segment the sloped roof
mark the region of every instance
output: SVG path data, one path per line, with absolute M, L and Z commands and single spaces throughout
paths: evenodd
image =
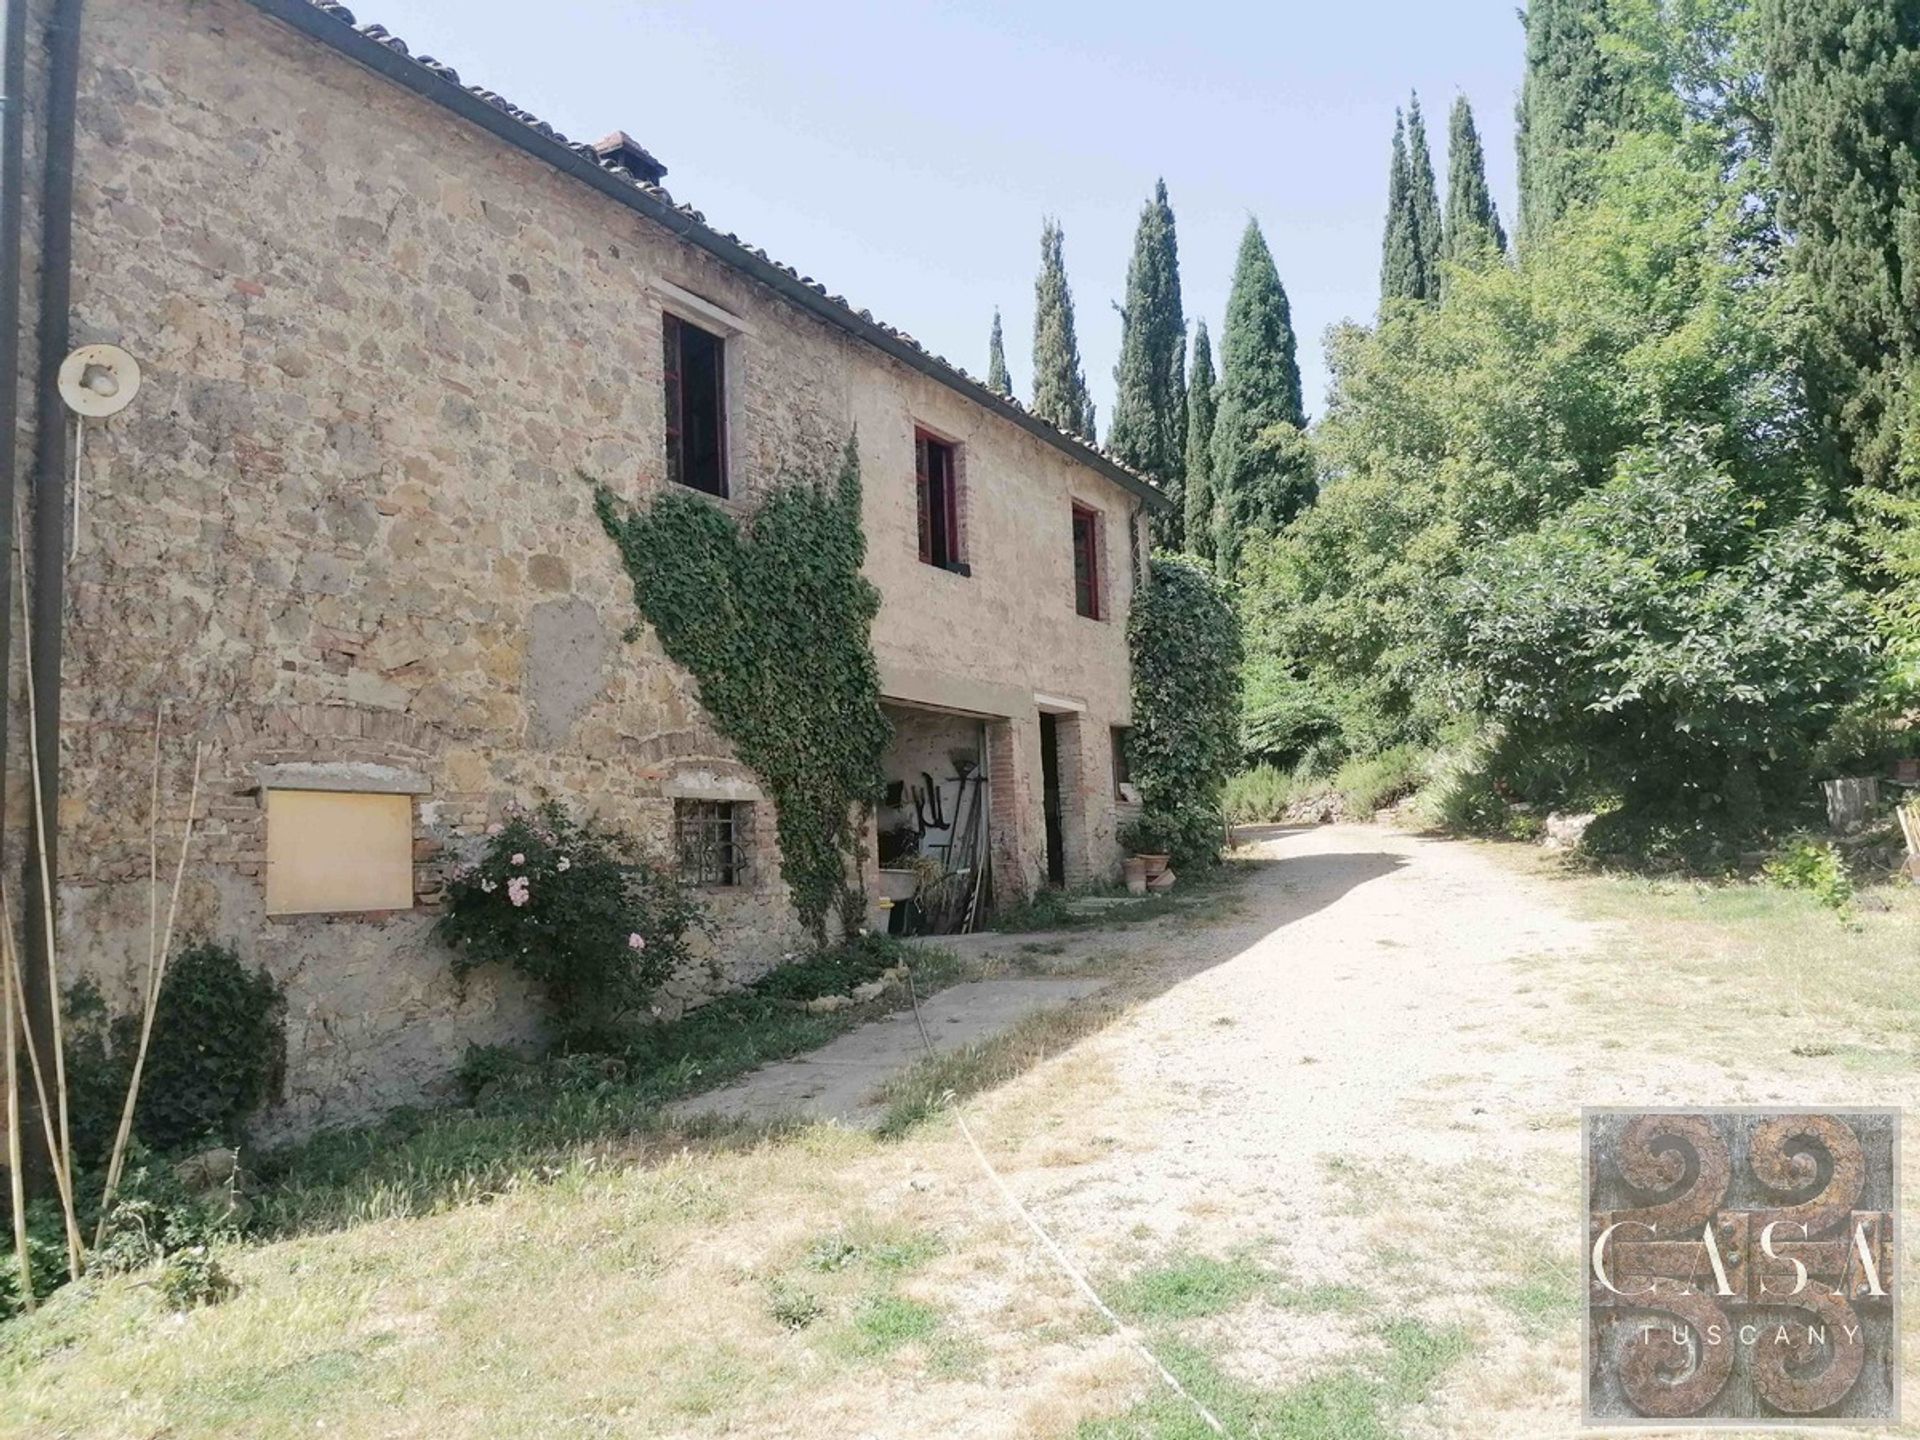
M 881 321 L 822 284 L 728 232 L 709 226 L 700 210 L 675 201 L 666 190 L 602 156 L 592 143 L 578 142 L 484 86 L 462 84 L 458 72 L 430 56 L 413 54 L 406 43 L 376 23 L 359 24 L 350 9 L 334 0 L 249 0 L 256 8 L 447 109 L 659 223 L 730 266 L 832 324 L 966 396 L 1154 505 L 1171 504 L 1155 483 L 1098 446 L 1038 416 L 921 345 L 913 336 Z

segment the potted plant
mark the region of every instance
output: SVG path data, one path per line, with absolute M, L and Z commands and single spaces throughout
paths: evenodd
M 1118 838 L 1121 847 L 1143 863 L 1145 880 L 1149 885 L 1170 867 L 1172 836 L 1166 823 L 1149 813 L 1131 821 L 1119 829 Z

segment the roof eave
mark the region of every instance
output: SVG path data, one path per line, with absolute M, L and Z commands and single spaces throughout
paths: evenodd
M 1157 507 L 1169 508 L 1172 501 L 1154 485 L 983 385 L 973 381 L 879 325 L 842 306 L 766 258 L 590 161 L 569 145 L 544 134 L 405 54 L 399 53 L 305 0 L 248 0 L 257 9 L 483 129 L 511 146 L 569 175 L 695 245 L 802 308 L 1008 420 L 1070 458 Z

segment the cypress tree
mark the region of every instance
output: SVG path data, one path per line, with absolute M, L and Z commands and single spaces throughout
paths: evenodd
M 1412 205 L 1412 188 L 1407 155 L 1404 116 L 1396 109 L 1390 164 L 1387 213 L 1384 233 L 1380 285 L 1382 305 L 1391 300 L 1419 298 L 1421 271 L 1416 215 Z
M 1187 409 L 1185 362 L 1186 329 L 1180 290 L 1175 224 L 1163 179 L 1141 213 L 1127 279 L 1126 299 L 1121 311 L 1122 336 L 1108 446 L 1119 460 L 1158 480 L 1174 507 L 1154 520 L 1156 537 L 1169 548 L 1181 549 L 1184 536 L 1183 479 L 1186 459 Z
M 1629 80 L 1602 43 L 1608 24 L 1609 0 L 1532 0 L 1525 13 L 1526 68 L 1517 120 L 1521 231 L 1527 241 L 1539 239 L 1569 206 L 1588 194 L 1587 162 L 1594 151 L 1605 148 L 1628 122 L 1633 107 Z
M 1804 371 L 1811 404 L 1836 442 L 1841 483 L 1851 485 L 1863 536 L 1888 589 L 1882 607 L 1905 686 L 1920 694 L 1920 0 L 1764 0 L 1760 8 L 1766 93 L 1782 222 L 1794 238 L 1788 253 L 1810 304 L 1811 331 Z
M 1436 183 L 1423 119 L 1416 94 L 1407 113 L 1396 111 L 1389 177 L 1387 218 L 1383 241 L 1381 280 L 1382 303 L 1396 299 L 1435 299 L 1439 293 L 1439 246 L 1441 223 Z
M 1840 437 L 1854 473 L 1876 487 L 1891 484 L 1899 464 L 1900 391 L 1920 355 L 1920 0 L 1767 0 L 1762 9 L 1766 80 L 1783 221 L 1795 236 L 1790 258 L 1804 280 L 1817 331 L 1808 374 L 1809 391 Z
M 1216 494 L 1216 557 L 1224 576 L 1235 573 L 1245 537 L 1258 530 L 1276 530 L 1313 499 L 1313 481 L 1303 448 L 1305 419 L 1300 375 L 1288 301 L 1258 223 L 1251 219 L 1242 240 L 1227 307 L 1221 350 L 1222 375 L 1213 436 L 1213 482 Z
M 1013 392 L 1004 349 L 1001 315 L 996 306 L 990 337 L 987 387 L 1004 395 L 1011 396 Z
M 1453 264 L 1470 264 L 1490 254 L 1505 254 L 1508 242 L 1486 179 L 1484 150 L 1469 102 L 1463 94 L 1455 99 L 1449 122 L 1449 180 L 1441 258 Z
M 1092 440 L 1095 419 L 1077 344 L 1072 297 L 1065 270 L 1063 252 L 1063 231 L 1056 221 L 1049 219 L 1043 225 L 1041 268 L 1036 281 L 1032 383 L 1033 387 L 1032 412 L 1066 430 Z
M 1440 257 L 1442 245 L 1442 219 L 1430 147 L 1418 95 L 1411 96 L 1406 125 L 1406 156 L 1409 205 L 1412 211 L 1419 286 L 1418 298 L 1437 299 L 1440 293 Z
M 1215 496 L 1213 482 L 1211 449 L 1217 403 L 1214 368 L 1208 331 L 1204 319 L 1197 321 L 1188 400 L 1188 420 L 1185 470 L 1184 535 L 1187 550 L 1208 559 L 1215 557 Z

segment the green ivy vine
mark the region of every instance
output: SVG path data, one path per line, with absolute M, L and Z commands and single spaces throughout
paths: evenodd
M 1204 561 L 1171 555 L 1152 558 L 1148 583 L 1134 594 L 1128 627 L 1132 669 L 1133 728 L 1129 738 L 1130 765 L 1144 805 L 1139 840 L 1170 851 L 1179 865 L 1206 864 L 1218 859 L 1223 789 L 1242 761 L 1239 732 L 1243 651 L 1240 624 L 1227 590 Z
M 671 658 L 696 676 L 703 703 L 743 760 L 764 782 L 776 806 L 782 870 L 800 917 L 818 938 L 836 905 L 849 930 L 859 925 L 865 898 L 856 884 L 862 830 L 882 787 L 882 754 L 891 729 L 882 711 L 870 637 L 880 595 L 862 573 L 864 550 L 857 437 L 848 439 L 837 478 L 785 480 L 744 523 L 706 497 L 670 487 L 641 509 L 625 504 L 603 484 L 594 481 L 596 511 L 631 577 L 636 604 Z

